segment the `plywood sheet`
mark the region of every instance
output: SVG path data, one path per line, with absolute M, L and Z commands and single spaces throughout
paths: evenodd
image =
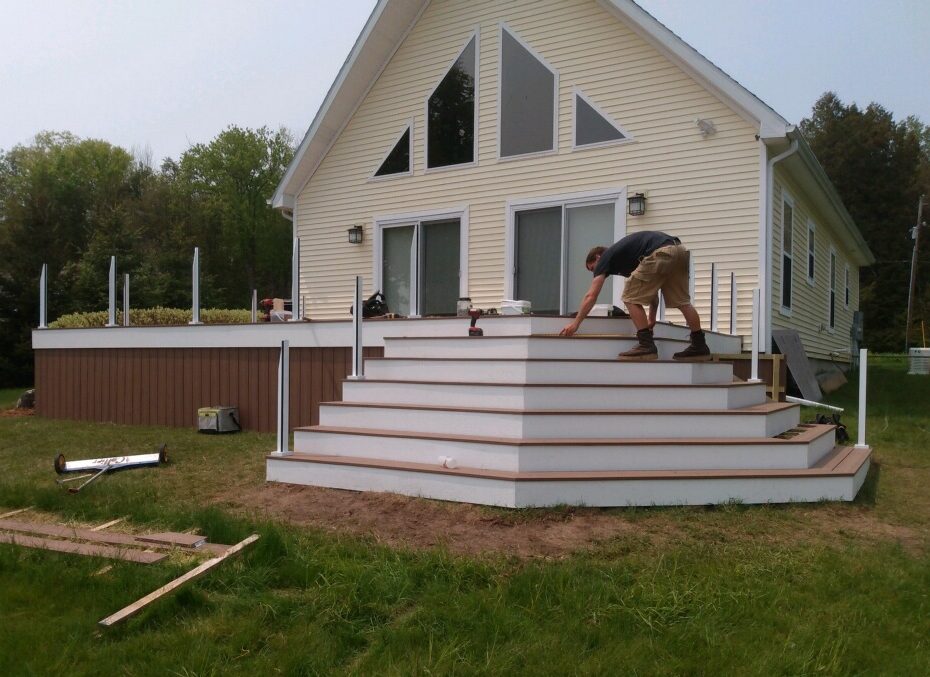
M 778 347 L 785 356 L 788 368 L 804 399 L 815 401 L 820 401 L 823 395 L 810 363 L 807 357 L 798 332 L 790 329 L 772 329 L 772 336 Z

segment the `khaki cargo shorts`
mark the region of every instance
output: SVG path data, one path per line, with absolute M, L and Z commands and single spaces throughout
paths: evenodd
M 625 284 L 621 300 L 626 304 L 647 305 L 656 304 L 659 290 L 661 290 L 667 307 L 678 308 L 691 303 L 689 292 L 690 272 L 690 253 L 684 245 L 669 245 L 660 248 L 642 259 Z

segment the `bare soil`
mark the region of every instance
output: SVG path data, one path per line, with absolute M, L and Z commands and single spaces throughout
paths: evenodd
M 10 409 L 0 410 L 0 418 L 32 416 L 35 414 L 35 409 L 29 408 L 12 408 Z

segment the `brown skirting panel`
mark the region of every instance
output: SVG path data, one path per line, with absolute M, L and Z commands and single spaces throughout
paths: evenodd
M 38 414 L 49 418 L 126 424 L 192 427 L 196 425 L 196 411 L 199 407 L 217 405 L 238 407 L 243 429 L 264 432 L 275 432 L 278 348 L 220 348 L 168 349 L 68 349 L 35 351 L 36 408 Z M 342 381 L 351 371 L 351 347 L 291 348 L 290 353 L 290 425 L 295 427 L 318 424 L 320 402 L 341 400 Z M 365 357 L 381 357 L 384 348 L 365 348 Z

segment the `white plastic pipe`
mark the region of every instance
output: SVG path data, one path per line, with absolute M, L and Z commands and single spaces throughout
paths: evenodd
M 859 350 L 859 392 L 858 415 L 858 435 L 857 448 L 867 448 L 866 439 L 867 386 L 867 374 L 868 350 L 864 348 Z
M 48 269 L 47 264 L 43 264 L 40 275 L 39 292 L 39 329 L 47 329 L 47 275 Z
M 718 278 L 716 266 L 716 263 L 711 263 L 711 317 L 710 321 L 711 325 L 711 331 L 718 332 L 719 299 Z
M 731 272 L 730 277 L 730 310 L 729 331 L 731 335 L 737 335 L 737 303 L 738 299 L 735 272 Z
M 130 327 L 130 278 L 129 274 L 124 274 L 123 297 L 123 327 Z
M 200 291 L 199 284 L 200 280 L 199 251 L 199 247 L 195 247 L 192 268 L 192 316 L 191 325 L 202 325 L 200 317 Z
M 117 326 L 116 287 L 116 257 L 111 255 L 109 274 L 109 288 L 108 327 L 113 327 Z
M 361 276 L 356 276 L 355 293 L 353 304 L 353 364 L 352 373 L 349 379 L 356 380 L 364 380 L 363 341 L 362 332 L 363 310 L 362 296 L 363 294 L 363 280 Z
M 751 375 L 750 382 L 755 383 L 760 382 L 759 375 L 759 340 L 760 306 L 760 292 L 759 288 L 754 288 L 752 300 L 752 312 Z
M 302 317 L 300 301 L 300 290 L 299 286 L 300 278 L 300 242 L 299 238 L 293 238 L 292 261 L 292 278 L 291 301 L 291 316 L 290 321 L 295 322 L 300 321 Z
M 786 396 L 786 401 L 793 403 L 800 404 L 805 406 L 824 409 L 838 413 L 844 412 L 843 408 L 825 404 L 818 402 L 790 396 Z
M 289 449 L 289 341 L 284 339 L 281 343 L 278 368 L 278 401 L 277 424 L 277 448 L 274 453 L 278 455 L 287 455 L 291 453 Z

